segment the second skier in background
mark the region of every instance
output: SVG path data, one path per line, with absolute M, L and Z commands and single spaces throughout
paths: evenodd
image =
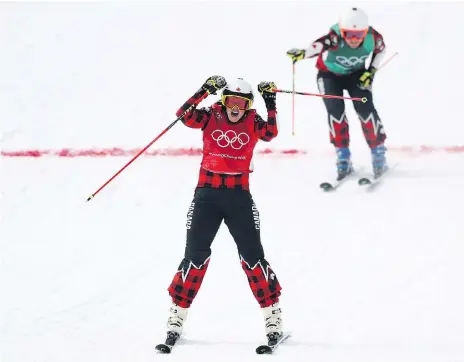
M 294 48 L 287 51 L 287 55 L 295 62 L 305 59 L 317 57 L 317 83 L 320 93 L 341 96 L 346 89 L 351 97 L 367 98 L 367 103 L 357 101 L 353 102 L 355 110 L 361 122 L 364 136 L 371 151 L 374 176 L 379 177 L 387 168 L 384 143 L 386 139 L 386 134 L 378 113 L 373 103 L 372 84 L 376 71 L 385 55 L 386 49 L 382 35 L 370 25 L 366 13 L 359 8 L 351 8 L 340 16 L 338 23 L 331 26 L 329 32 L 315 41 L 306 49 L 300 49 Z M 324 98 L 324 103 L 327 111 L 330 135 L 330 142 L 336 147 L 338 180 L 342 179 L 353 171 L 351 159 L 349 126 L 345 111 L 345 104 L 344 99 Z M 366 69 L 365 62 L 372 53 L 370 64 Z

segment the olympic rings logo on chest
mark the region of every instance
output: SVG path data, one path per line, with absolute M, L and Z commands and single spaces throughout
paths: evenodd
M 216 142 L 218 146 L 224 148 L 229 146 L 232 148 L 237 150 L 241 148 L 250 142 L 250 137 L 247 133 L 243 132 L 237 134 L 235 131 L 231 130 L 224 132 L 221 130 L 214 130 L 211 134 L 212 139 Z
M 344 67 L 346 68 L 353 67 L 363 64 L 365 60 L 370 56 L 366 55 L 361 57 L 353 56 L 348 57 L 342 56 L 336 56 L 336 61 Z

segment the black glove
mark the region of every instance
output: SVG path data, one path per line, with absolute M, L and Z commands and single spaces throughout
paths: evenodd
M 271 81 L 262 81 L 258 86 L 258 90 L 259 92 L 262 96 L 264 100 L 267 109 L 276 109 L 276 93 L 273 91 L 278 88 L 277 87 L 275 83 Z
M 215 95 L 218 90 L 222 89 L 226 85 L 226 81 L 224 77 L 220 76 L 210 76 L 201 87 L 202 90 L 208 92 L 210 95 L 213 94 Z

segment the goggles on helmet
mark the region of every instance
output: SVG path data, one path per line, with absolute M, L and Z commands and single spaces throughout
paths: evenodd
M 351 30 L 341 29 L 341 33 L 344 39 L 354 39 L 363 40 L 367 33 L 367 30 Z
M 246 98 L 235 95 L 223 95 L 222 98 L 222 103 L 225 107 L 230 108 L 237 108 L 241 110 L 247 110 L 251 108 L 252 102 L 251 100 Z

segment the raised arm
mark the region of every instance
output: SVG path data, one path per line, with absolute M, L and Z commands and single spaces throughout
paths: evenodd
M 278 135 L 278 125 L 276 103 L 276 93 L 272 90 L 277 88 L 274 82 L 261 82 L 258 86 L 258 90 L 262 96 L 264 100 L 266 106 L 267 112 L 267 122 L 263 120 L 259 114 L 256 114 L 255 121 L 255 131 L 258 138 L 263 141 L 268 142 L 270 141 Z
M 202 128 L 206 127 L 211 111 L 210 107 L 206 108 L 196 109 L 196 105 L 194 108 L 184 115 L 184 116 L 181 120 L 187 127 L 194 128 Z M 200 98 L 205 95 L 206 91 L 201 89 L 188 99 L 176 113 L 176 116 L 179 117 L 188 109 L 193 105 L 197 104 Z
M 194 108 L 182 117 L 182 122 L 187 126 L 191 128 L 199 128 L 203 129 L 207 124 L 211 114 L 211 109 L 210 107 L 198 109 L 196 107 L 202 97 L 204 97 L 207 92 L 208 95 L 212 94 L 216 94 L 216 91 L 224 87 L 226 83 L 225 79 L 220 76 L 210 76 L 197 92 L 184 103 L 181 108 L 180 107 L 176 113 L 176 116 L 179 117 L 188 109 L 194 105 Z

